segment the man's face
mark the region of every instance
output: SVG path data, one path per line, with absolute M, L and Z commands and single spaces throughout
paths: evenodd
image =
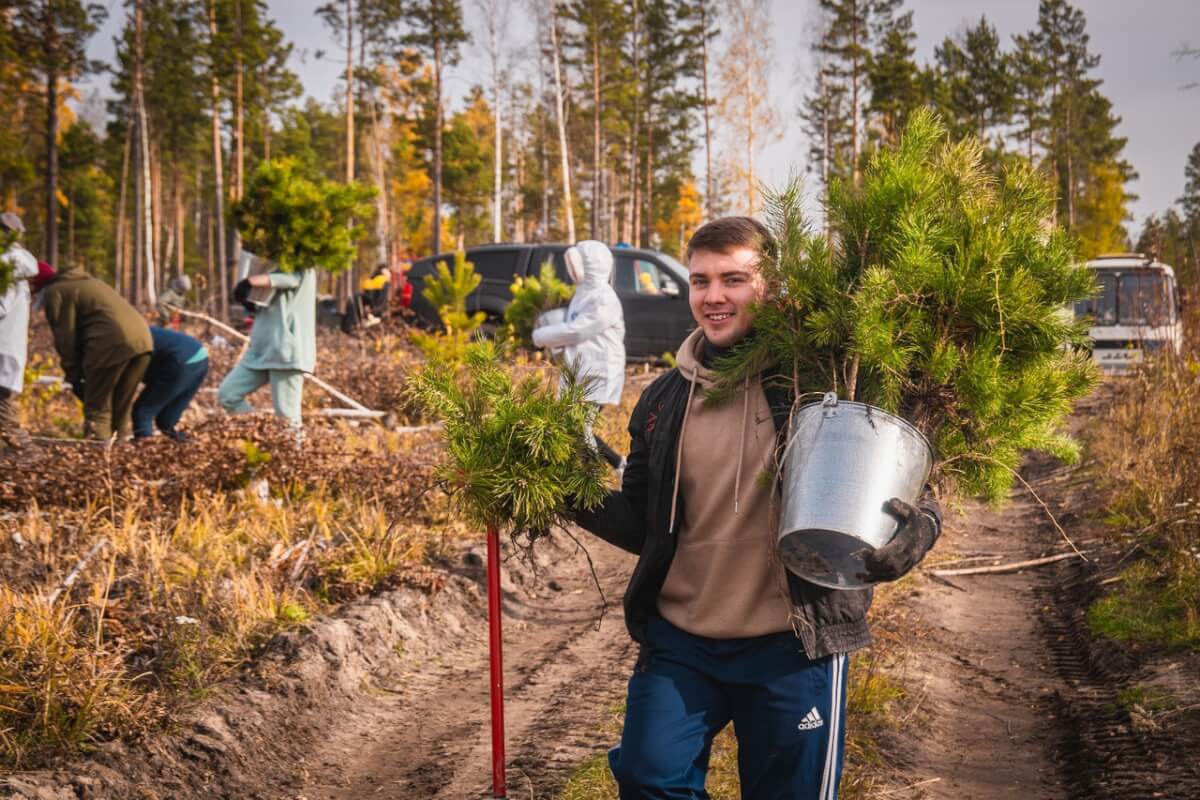
M 693 316 L 711 344 L 720 347 L 726 347 L 736 344 L 750 332 L 753 321 L 750 306 L 763 298 L 764 285 L 758 267 L 760 253 L 754 249 L 739 246 L 726 253 L 701 250 L 694 252 L 689 261 L 690 292 L 689 301 Z

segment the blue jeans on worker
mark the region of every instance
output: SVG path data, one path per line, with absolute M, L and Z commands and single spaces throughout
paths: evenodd
M 750 638 L 719 640 L 690 634 L 655 616 L 646 627 L 647 644 L 629 683 L 626 717 L 620 746 L 609 751 L 609 762 L 623 800 L 707 800 L 705 782 L 713 737 L 731 721 L 737 738 L 739 775 L 743 800 L 836 800 L 842 767 L 847 656 L 843 653 L 811 661 L 792 632 Z
M 265 385 L 269 384 L 274 411 L 277 416 L 287 419 L 293 426 L 300 427 L 302 423 L 301 409 L 305 374 L 300 370 L 254 369 L 239 362 L 224 379 L 218 388 L 218 401 L 227 412 L 235 414 L 253 412 L 245 397 Z
M 155 426 L 166 435 L 175 435 L 175 429 L 184 412 L 202 385 L 208 372 L 209 362 L 206 357 L 194 363 L 178 364 L 172 369 L 161 369 L 146 373 L 145 386 L 132 407 L 133 434 L 135 438 L 152 436 Z

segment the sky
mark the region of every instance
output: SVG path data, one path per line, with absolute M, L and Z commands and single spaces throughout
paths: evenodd
M 1134 235 L 1147 215 L 1168 209 L 1183 191 L 1186 157 L 1200 139 L 1200 88 L 1181 89 L 1190 82 L 1200 82 L 1200 59 L 1178 60 L 1171 55 L 1183 45 L 1200 46 L 1200 0 L 1075 0 L 1074 5 L 1086 14 L 1092 50 L 1103 57 L 1095 73 L 1122 120 L 1116 131 L 1129 139 L 1123 154 L 1140 176 L 1126 188 L 1139 197 L 1129 206 L 1134 218 L 1129 226 Z M 784 125 L 781 137 L 763 149 L 755 166 L 767 185 L 780 185 L 792 171 L 803 172 L 808 144 L 795 111 L 812 79 L 810 48 L 816 29 L 816 0 L 771 0 L 773 41 L 770 91 Z M 1038 0 L 908 0 L 904 6 L 914 12 L 918 62 L 930 61 L 935 45 L 986 16 L 996 27 L 1007 48 L 1013 35 L 1035 27 Z M 273 16 L 296 49 L 292 65 L 308 95 L 329 102 L 338 87 L 344 67 L 336 58 L 339 45 L 313 12 L 323 0 L 267 0 Z M 473 84 L 486 83 L 488 72 L 483 48 L 466 47 L 462 61 L 448 76 L 447 91 L 451 103 L 457 102 Z M 508 40 L 512 50 L 534 57 L 528 0 L 513 0 Z M 90 47 L 91 57 L 112 60 L 114 38 L 122 21 L 120 0 L 106 0 L 113 13 Z M 482 29 L 477 0 L 462 0 L 467 29 Z M 702 176 L 702 153 L 698 154 L 697 175 Z

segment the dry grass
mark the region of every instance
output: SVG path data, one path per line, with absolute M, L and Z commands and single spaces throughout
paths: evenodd
M 404 583 L 436 589 L 439 573 L 431 567 L 457 548 L 461 530 L 432 479 L 437 436 L 400 434 L 375 426 L 311 425 L 301 446 L 287 426 L 271 418 L 210 416 L 212 397 L 202 394 L 186 423 L 194 439 L 184 446 L 158 437 L 142 444 L 47 443 L 29 453 L 0 453 L 0 471 L 9 476 L 0 492 L 0 768 L 35 768 L 107 739 L 130 737 L 160 727 L 248 663 L 273 634 L 339 602 Z M 402 353 L 391 353 L 388 338 L 342 343 L 340 358 L 330 358 L 349 373 L 363 350 L 369 362 L 355 388 L 366 401 L 403 416 L 404 409 L 392 390 L 403 386 Z M 79 403 L 66 391 L 32 381 L 20 400 L 23 423 L 34 433 L 62 438 L 80 430 Z M 29 377 L 56 372 L 56 361 L 36 354 Z M 64 580 L 81 564 L 73 584 Z M 214 349 L 218 358 L 237 354 Z
M 1200 403 L 1200 360 L 1195 355 L 1185 358 L 1163 358 L 1152 361 L 1132 377 L 1115 382 L 1112 402 L 1088 428 L 1087 440 L 1097 468 L 1095 477 L 1107 497 L 1109 533 L 1129 554 L 1117 585 L 1091 608 L 1088 620 L 1094 632 L 1109 638 L 1200 651 Z

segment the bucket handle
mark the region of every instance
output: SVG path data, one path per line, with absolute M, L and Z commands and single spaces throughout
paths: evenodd
M 830 391 L 823 394 L 822 402 L 823 416 L 827 418 L 837 414 L 838 397 L 836 392 Z M 786 444 L 780 457 L 779 462 L 780 472 L 782 472 L 782 467 L 787 461 L 787 457 L 800 431 L 793 431 Z

